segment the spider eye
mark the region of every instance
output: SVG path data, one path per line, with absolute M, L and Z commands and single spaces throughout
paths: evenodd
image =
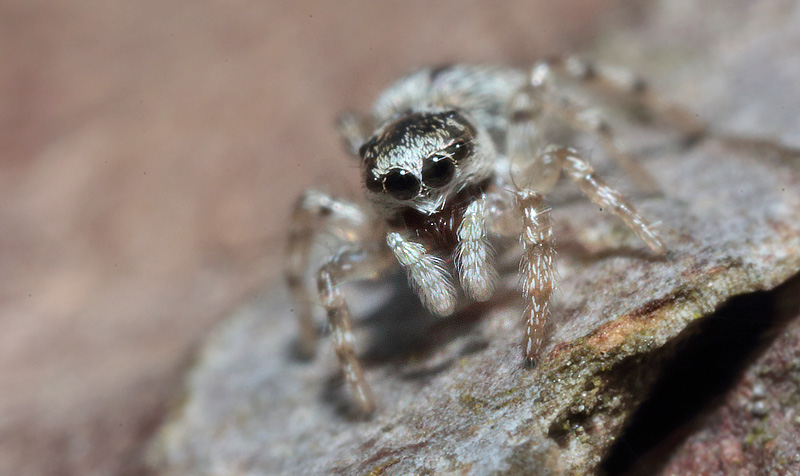
M 451 158 L 453 162 L 457 163 L 465 158 L 471 154 L 473 150 L 471 142 L 458 141 L 448 147 L 446 151 L 447 155 Z
M 453 177 L 455 172 L 455 165 L 449 156 L 435 155 L 425 161 L 422 170 L 422 180 L 425 185 L 432 188 L 438 188 L 447 185 Z
M 365 184 L 367 189 L 371 192 L 375 193 L 379 193 L 383 191 L 383 184 L 380 178 L 376 177 L 371 170 L 367 170 L 365 177 Z
M 411 173 L 401 169 L 394 169 L 387 173 L 384 178 L 383 185 L 386 191 L 395 198 L 399 200 L 407 200 L 416 196 L 420 189 L 420 181 Z

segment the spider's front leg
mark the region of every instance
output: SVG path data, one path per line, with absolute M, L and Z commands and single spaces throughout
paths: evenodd
M 524 355 L 528 366 L 535 365 L 545 337 L 545 327 L 550 315 L 550 307 L 554 285 L 554 277 L 555 255 L 549 209 L 544 206 L 542 193 L 530 190 L 516 192 L 514 204 L 516 212 L 521 216 L 522 229 L 520 239 L 523 249 L 520 265 L 522 288 L 525 304 L 523 315 L 525 326 Z
M 346 379 L 352 389 L 362 411 L 366 414 L 371 413 L 375 407 L 371 390 L 364 377 L 363 371 L 354 350 L 354 339 L 351 328 L 351 313 L 339 286 L 347 281 L 355 279 L 374 279 L 392 263 L 384 248 L 372 250 L 356 247 L 345 247 L 319 269 L 316 277 L 320 300 L 325 307 L 333 338 L 334 347 Z
M 527 367 L 535 366 L 544 344 L 546 326 L 551 313 L 550 309 L 555 282 L 555 255 L 550 210 L 545 204 L 543 194 L 530 188 L 513 192 L 504 190 L 492 192 L 487 198 L 492 204 L 493 212 L 490 219 L 491 235 L 508 238 L 518 238 L 522 247 L 522 253 L 519 265 L 520 281 L 525 307 L 522 315 L 525 327 L 523 345 L 523 353 Z

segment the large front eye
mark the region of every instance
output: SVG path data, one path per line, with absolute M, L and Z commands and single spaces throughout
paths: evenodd
M 447 185 L 453 177 L 455 172 L 455 165 L 449 156 L 435 155 L 425 161 L 422 170 L 422 180 L 425 185 L 432 188 L 438 188 Z
M 383 181 L 384 189 L 395 198 L 399 200 L 407 200 L 416 196 L 420 189 L 420 184 L 418 179 L 410 172 L 400 169 L 394 169 L 387 173 Z

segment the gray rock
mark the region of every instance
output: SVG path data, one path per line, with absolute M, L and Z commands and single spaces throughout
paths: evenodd
M 651 452 L 651 458 L 644 458 L 638 474 L 797 474 L 800 467 L 800 422 L 797 417 L 800 411 L 800 280 L 796 277 L 773 293 L 776 305 L 775 313 L 777 321 L 773 332 L 767 333 L 763 348 L 721 400 L 686 433 L 665 439 L 665 443 Z M 655 462 L 660 462 L 661 470 L 654 472 Z
M 751 141 L 714 135 L 687 150 L 651 152 L 644 162 L 665 191 L 664 196 L 634 199 L 646 216 L 658 222 L 671 252 L 665 260 L 653 258 L 617 221 L 580 198 L 566 182 L 553 198 L 559 253 L 559 286 L 548 353 L 538 367 L 529 371 L 521 367 L 519 305 L 514 293 L 503 294 L 487 305 L 473 306 L 446 320 L 433 320 L 420 311 L 412 296 L 390 281 L 376 287 L 353 287 L 350 297 L 356 315 L 368 316 L 358 324 L 357 339 L 367 362 L 366 372 L 380 406 L 374 417 L 365 421 L 350 417 L 347 395 L 337 377 L 335 355 L 326 341 L 313 362 L 299 362 L 289 352 L 296 332 L 291 307 L 280 285 L 263 299 L 242 308 L 212 335 L 188 376 L 185 395 L 151 445 L 151 466 L 163 475 L 270 474 L 583 474 L 595 472 L 639 403 L 644 399 L 677 345 L 697 332 L 696 324 L 735 295 L 774 288 L 800 270 L 800 154 L 768 141 Z M 797 6 L 787 15 L 758 16 L 761 35 L 727 30 L 736 20 L 733 13 L 714 16 L 713 29 L 701 34 L 722 57 L 691 51 L 692 35 L 675 38 L 676 18 L 692 7 L 690 2 L 663 2 L 653 5 L 643 21 L 652 31 L 651 42 L 672 31 L 671 53 L 686 62 L 669 91 L 702 97 L 704 113 L 720 131 L 764 133 L 797 143 L 797 109 L 791 103 L 800 70 L 783 51 L 768 44 L 793 42 L 800 25 Z M 792 78 L 766 91 L 736 79 L 760 71 L 780 72 Z M 774 403 L 768 392 L 745 407 L 758 418 L 768 422 Z M 621 55 L 616 47 L 631 31 L 613 34 L 597 50 Z M 665 65 L 629 55 L 650 76 Z M 709 57 L 721 58 L 728 68 L 709 75 Z M 744 46 L 731 53 L 720 46 L 733 36 Z M 703 12 L 697 12 L 681 25 L 701 25 Z M 631 134 L 626 143 L 641 142 Z M 733 81 L 720 87 L 721 77 Z M 763 2 L 780 6 L 790 2 Z

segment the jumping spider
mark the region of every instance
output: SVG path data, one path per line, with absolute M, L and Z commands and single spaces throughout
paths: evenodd
M 451 273 L 455 273 L 466 297 L 481 302 L 491 298 L 498 278 L 494 262 L 494 247 L 503 246 L 503 237 L 518 236 L 522 251 L 520 267 L 525 326 L 523 346 L 526 363 L 534 364 L 542 347 L 544 326 L 549 317 L 554 278 L 554 254 L 549 210 L 543 200 L 563 171 L 589 199 L 617 216 L 655 253 L 662 256 L 667 249 L 657 233 L 622 195 L 599 179 L 588 162 L 574 148 L 552 144 L 542 116 L 553 117 L 568 129 L 596 135 L 607 154 L 643 188 L 654 189 L 651 176 L 617 145 L 609 126 L 595 111 L 578 106 L 563 86 L 570 83 L 574 89 L 594 89 L 633 100 L 652 117 L 670 121 L 689 137 L 704 130 L 694 117 L 659 100 L 640 79 L 618 70 L 592 65 L 571 57 L 540 62 L 530 70 L 461 65 L 423 69 L 396 82 L 378 98 L 370 116 L 342 115 L 338 127 L 350 151 L 360 160 L 367 201 L 366 205 L 334 198 L 313 189 L 301 196 L 292 216 L 287 279 L 300 323 L 299 346 L 311 355 L 317 337 L 312 315 L 312 304 L 318 298 L 325 307 L 338 358 L 362 411 L 374 411 L 374 400 L 354 351 L 350 312 L 339 285 L 348 280 L 374 278 L 396 264 L 406 269 L 409 281 L 426 308 L 438 316 L 453 314 L 458 298 Z M 312 245 L 321 233 L 334 234 L 341 244 L 316 272 L 318 296 L 313 295 L 304 281 Z

